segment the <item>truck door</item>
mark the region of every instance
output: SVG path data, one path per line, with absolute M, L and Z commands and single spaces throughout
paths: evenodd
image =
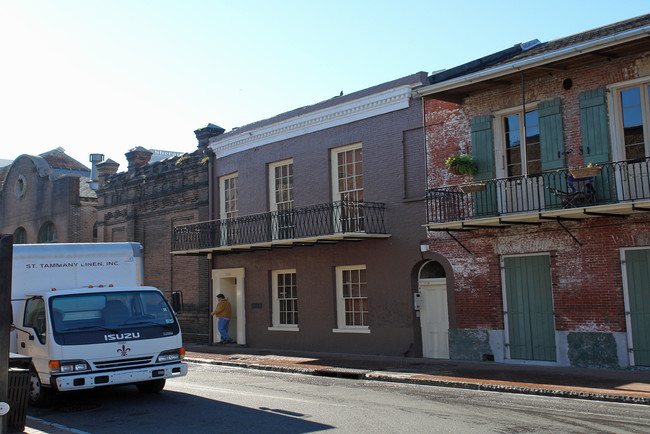
M 45 303 L 42 297 L 34 297 L 26 300 L 23 316 L 22 328 L 31 334 L 24 333 L 18 333 L 18 352 L 31 357 L 36 368 L 39 373 L 47 373 L 49 369 L 49 359 L 47 343 L 47 320 L 45 310 Z

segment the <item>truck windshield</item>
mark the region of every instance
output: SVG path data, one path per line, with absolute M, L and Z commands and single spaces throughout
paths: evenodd
M 158 291 L 137 291 L 66 295 L 52 297 L 50 301 L 52 328 L 57 344 L 89 344 L 114 340 L 119 341 L 127 339 L 144 339 L 172 335 L 178 333 L 178 325 L 170 307 Z

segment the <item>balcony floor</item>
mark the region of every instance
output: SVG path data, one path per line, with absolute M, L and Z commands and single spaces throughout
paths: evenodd
M 372 234 L 351 232 L 349 233 L 344 233 L 305 238 L 277 240 L 252 244 L 241 244 L 230 246 L 213 247 L 202 249 L 192 250 L 174 251 L 170 252 L 175 255 L 198 255 L 215 254 L 219 255 L 244 252 L 269 250 L 302 246 L 311 246 L 319 244 L 334 244 L 346 241 L 360 241 L 370 239 L 383 239 L 391 237 L 391 234 Z
M 434 231 L 463 230 L 504 227 L 517 225 L 534 224 L 556 220 L 579 220 L 600 217 L 624 217 L 632 214 L 650 212 L 650 198 L 633 202 L 621 202 L 612 204 L 583 207 L 558 209 L 539 212 L 530 212 L 498 216 L 446 222 L 432 223 L 425 225 L 427 229 Z

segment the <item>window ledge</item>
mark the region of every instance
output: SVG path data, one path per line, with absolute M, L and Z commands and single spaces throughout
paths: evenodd
M 334 333 L 351 333 L 368 334 L 372 331 L 367 327 L 361 327 L 355 328 L 349 327 L 347 328 L 336 328 L 331 331 Z
M 267 328 L 270 331 L 279 331 L 298 332 L 299 330 L 298 326 L 272 326 Z

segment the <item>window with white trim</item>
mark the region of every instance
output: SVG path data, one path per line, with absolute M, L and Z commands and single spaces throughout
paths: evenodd
M 366 276 L 366 265 L 336 267 L 337 314 L 338 331 L 354 331 L 365 332 L 369 331 L 369 323 L 368 300 Z
M 294 205 L 293 182 L 293 160 L 291 159 L 269 164 L 269 186 L 270 210 L 272 213 L 272 233 L 273 239 L 290 239 L 294 237 L 294 216 L 293 209 Z
M 526 111 L 525 116 L 523 110 L 503 115 L 500 119 L 500 133 L 496 140 L 501 143 L 501 151 L 503 155 L 503 165 L 498 176 L 511 177 L 517 177 L 542 173 L 542 168 L 538 111 L 535 109 Z
M 273 317 L 273 327 L 284 328 L 298 328 L 298 299 L 296 273 L 295 269 L 289 270 L 273 270 L 272 275 Z
M 220 178 L 220 201 L 221 219 L 229 219 L 238 217 L 238 174 L 234 173 Z
M 332 150 L 333 174 L 333 200 L 355 201 L 359 202 L 363 201 L 363 176 L 362 153 L 362 145 L 360 143 L 337 148 Z
M 238 174 L 234 173 L 220 178 L 219 182 L 220 188 L 220 217 L 221 221 L 220 228 L 220 244 L 224 246 L 237 244 L 238 240 L 238 226 L 236 218 L 239 216 L 238 197 Z
M 645 82 L 638 85 L 621 88 L 615 91 L 615 110 L 616 114 L 615 118 L 617 135 L 615 142 L 619 142 L 620 159 L 627 160 L 643 159 L 650 156 L 650 83 Z
M 363 194 L 363 171 L 362 144 L 359 143 L 338 148 L 332 149 L 332 187 L 334 206 L 335 221 L 341 225 L 337 232 L 363 232 L 365 228 L 365 212 L 361 203 L 364 199 Z

